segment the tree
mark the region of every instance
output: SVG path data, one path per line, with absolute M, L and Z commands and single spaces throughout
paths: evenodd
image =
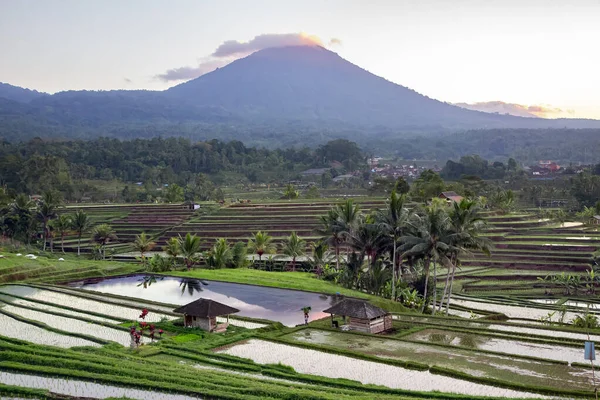
M 412 191 L 412 196 L 419 200 L 426 201 L 434 197 L 436 197 L 444 190 L 445 186 L 443 179 L 435 172 L 431 170 L 426 170 L 421 173 L 419 177 L 414 182 L 411 189 Z
M 433 286 L 433 304 L 435 313 L 436 300 L 437 266 L 440 262 L 446 264 L 448 261 L 448 255 L 453 249 L 450 236 L 450 221 L 446 209 L 446 203 L 435 198 L 431 205 L 427 206 L 419 213 L 414 215 L 412 219 L 408 224 L 408 234 L 404 236 L 400 239 L 403 243 L 401 247 L 403 251 L 401 258 L 410 257 L 418 257 L 423 258 L 425 279 L 424 302 L 421 310 L 423 313 L 428 302 L 427 301 L 430 267 L 432 262 L 434 267 Z
M 201 239 L 197 236 L 188 232 L 185 237 L 179 236 L 179 247 L 181 254 L 183 258 L 188 271 L 190 270 L 192 266 L 197 260 L 198 253 L 200 252 L 201 246 Z
M 179 256 L 181 252 L 179 239 L 176 237 L 170 237 L 163 249 L 163 250 L 170 258 L 171 264 L 174 265 L 176 264 L 176 260 L 178 256 Z
M 13 237 L 24 241 L 29 244 L 34 223 L 36 220 L 34 219 L 31 211 L 34 206 L 34 204 L 27 195 L 23 194 L 17 195 L 8 208 L 8 214 L 5 219 L 6 229 Z
M 360 223 L 362 215 L 360 209 L 359 205 L 354 203 L 353 199 L 349 199 L 336 205 L 336 212 L 340 222 L 342 223 L 346 232 L 347 232 L 350 236 Z
M 207 263 L 209 267 L 219 269 L 227 267 L 233 259 L 233 253 L 231 248 L 229 244 L 225 238 L 219 238 L 215 243 L 209 253 L 207 257 Z
M 378 219 L 383 232 L 391 239 L 392 253 L 392 299 L 395 300 L 396 296 L 397 266 L 397 251 L 398 241 L 406 228 L 410 214 L 408 210 L 405 206 L 406 200 L 406 195 L 404 194 L 400 196 L 397 195 L 396 191 L 392 191 L 387 207 L 384 211 L 379 214 Z M 403 263 L 401 259 L 399 263 Z
M 395 191 L 399 194 L 401 195 L 408 194 L 410 190 L 410 187 L 408 183 L 403 176 L 399 176 L 396 181 L 395 186 Z
M 292 258 L 292 264 L 291 262 L 292 271 L 295 271 L 296 259 L 305 255 L 306 251 L 306 242 L 297 236 L 296 232 L 292 232 L 288 238 L 283 242 L 281 251 L 283 255 Z
M 336 265 L 336 269 L 340 271 L 339 257 L 340 259 L 340 248 L 345 241 L 346 234 L 348 234 L 343 223 L 340 220 L 337 208 L 334 207 L 325 214 L 319 217 L 320 221 L 320 226 L 315 230 L 317 234 L 322 236 L 321 240 L 325 242 L 329 247 L 333 247 L 335 251 Z
M 173 203 L 180 202 L 184 201 L 184 189 L 178 185 L 174 183 L 169 185 L 166 189 L 165 194 L 165 201 L 169 203 Z
M 64 254 L 64 239 L 67 234 L 71 231 L 73 223 L 69 215 L 62 214 L 56 219 L 50 222 L 51 226 L 56 233 L 60 236 L 61 240 L 61 250 Z
M 321 276 L 324 268 L 330 261 L 331 257 L 328 244 L 324 240 L 320 240 L 315 243 L 311 243 L 312 256 L 310 257 L 308 261 L 318 276 Z
M 146 233 L 143 232 L 136 236 L 133 245 L 135 250 L 139 251 L 142 259 L 142 262 L 145 266 L 145 253 L 146 253 L 153 249 L 156 243 L 152 241 L 150 237 L 148 237 Z
M 81 243 L 81 239 L 84 233 L 86 233 L 91 229 L 92 223 L 87 213 L 81 210 L 77 210 L 77 211 L 71 218 L 72 224 L 72 228 L 77 234 L 78 239 L 77 254 L 79 257 L 80 253 Z
M 243 242 L 236 242 L 232 249 L 232 263 L 234 267 L 239 268 L 244 268 L 249 266 L 250 262 L 247 257 L 247 253 L 248 249 L 246 244 Z
M 118 238 L 115 233 L 111 226 L 107 224 L 101 224 L 97 226 L 92 230 L 92 241 L 100 246 L 100 252 L 104 260 L 106 251 L 105 249 L 106 245 L 112 241 L 117 240 Z
M 482 236 L 486 223 L 482 215 L 482 210 L 478 201 L 469 199 L 463 199 L 459 202 L 454 202 L 449 215 L 450 228 L 449 243 L 451 244 L 449 264 L 447 264 L 450 268 L 446 276 L 446 280 L 442 296 L 438 310 L 440 311 L 445 297 L 447 298 L 446 305 L 446 313 L 448 316 L 456 268 L 460 261 L 460 256 L 469 255 L 474 251 L 480 251 L 489 256 L 490 254 L 491 241 L 487 238 Z
M 57 217 L 57 210 L 61 203 L 61 199 L 55 192 L 51 191 L 47 191 L 43 193 L 42 198 L 37 208 L 36 217 L 42 225 L 43 251 L 47 250 L 46 249 L 46 240 L 49 235 L 49 222 Z
M 305 192 L 304 197 L 307 199 L 313 199 L 321 197 L 318 189 L 316 186 L 313 185 L 308 188 L 309 189 Z
M 299 193 L 292 184 L 288 184 L 285 189 L 283 196 L 284 199 L 295 199 L 299 197 Z
M 259 256 L 259 263 L 262 259 L 262 255 L 266 253 L 267 254 L 272 254 L 275 250 L 275 245 L 272 243 L 273 239 L 267 232 L 258 231 L 258 232 L 252 234 L 252 238 L 248 241 L 248 247 L 251 251 Z

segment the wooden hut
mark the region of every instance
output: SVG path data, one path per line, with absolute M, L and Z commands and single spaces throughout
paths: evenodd
M 345 321 L 348 316 L 347 326 L 351 330 L 355 330 L 368 333 L 379 333 L 392 329 L 392 317 L 390 313 L 365 301 L 354 299 L 346 298 L 322 312 L 331 314 L 332 324 L 334 326 L 334 315 L 343 316 Z
M 239 312 L 239 310 L 221 303 L 208 299 L 202 298 L 173 310 L 174 313 L 184 314 L 184 327 L 191 327 L 200 328 L 207 331 L 219 333 L 225 331 L 229 322 L 229 315 L 235 313 Z M 216 318 L 219 316 L 227 316 L 227 322 L 219 324 Z

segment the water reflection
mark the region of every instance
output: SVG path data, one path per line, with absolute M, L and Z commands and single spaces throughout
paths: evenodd
M 321 312 L 341 300 L 341 297 L 292 290 L 249 285 L 184 278 L 166 277 L 160 277 L 145 285 L 139 285 L 141 279 L 143 284 L 144 275 L 138 275 L 129 277 L 109 279 L 73 285 L 85 289 L 161 302 L 179 306 L 193 301 L 199 298 L 208 298 L 241 310 L 238 315 L 276 321 L 288 326 L 293 326 L 304 323 L 304 317 L 303 308 L 310 307 L 309 322 L 329 315 Z

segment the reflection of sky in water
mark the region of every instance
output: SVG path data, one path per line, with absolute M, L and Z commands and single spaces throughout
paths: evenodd
M 202 292 L 194 291 L 193 296 L 186 290 L 182 294 L 181 278 L 167 277 L 163 279 L 158 278 L 146 288 L 137 285 L 141 284 L 142 275 L 130 277 L 107 279 L 100 282 L 82 285 L 83 289 L 179 305 L 187 304 L 199 298 L 208 298 L 241 310 L 238 315 L 249 317 L 265 319 L 280 322 L 288 326 L 304 323 L 302 308 L 307 306 L 311 307 L 309 321 L 329 316 L 321 311 L 336 303 L 335 297 L 314 293 L 283 289 L 223 282 L 205 281 L 209 285 L 201 285 Z

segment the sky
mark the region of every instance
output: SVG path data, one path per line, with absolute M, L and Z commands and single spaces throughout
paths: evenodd
M 349 61 L 373 73 L 435 99 L 455 103 L 505 102 L 552 117 L 583 117 L 600 119 L 600 0 L 545 1 L 531 0 L 306 0 L 302 1 L 260 0 L 235 1 L 167 0 L 0 0 L 0 81 L 51 93 L 64 90 L 152 89 L 161 90 L 181 82 L 170 78 L 190 77 L 209 70 L 247 53 L 222 55 L 218 49 L 240 46 L 246 50 L 278 43 L 278 39 L 311 37 Z

